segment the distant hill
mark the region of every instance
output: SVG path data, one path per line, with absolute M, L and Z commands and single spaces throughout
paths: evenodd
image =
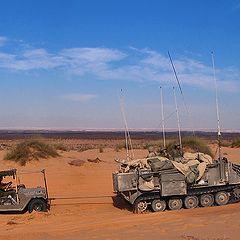
M 89 131 L 83 130 L 85 131 L 73 130 L 0 130 L 0 139 L 4 140 L 17 139 L 26 139 L 38 136 L 40 137 L 58 139 L 105 139 L 103 140 L 110 139 L 108 140 L 115 139 L 124 139 L 124 131 L 120 130 L 116 131 L 101 131 L 103 130 L 95 131 L 93 130 Z M 131 137 L 132 139 L 145 140 L 158 140 L 162 138 L 162 131 L 137 131 L 133 130 L 135 131 L 130 131 Z M 198 131 L 194 133 L 197 137 L 210 140 L 217 140 L 217 133 L 209 131 Z M 221 137 L 225 140 L 229 140 L 236 139 L 240 138 L 240 132 L 223 132 Z M 166 135 L 168 139 L 174 139 L 178 138 L 178 131 L 167 131 Z M 182 131 L 182 137 L 188 136 L 192 136 L 194 134 L 190 131 Z

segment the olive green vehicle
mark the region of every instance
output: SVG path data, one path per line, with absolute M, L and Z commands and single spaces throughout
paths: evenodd
M 166 209 L 173 210 L 177 210 L 183 207 L 187 208 L 206 207 L 214 205 L 224 205 L 230 202 L 237 201 L 240 197 L 240 165 L 234 164 L 230 162 L 225 158 L 215 160 L 210 164 L 208 164 L 199 182 L 188 183 L 185 176 L 175 168 L 168 169 L 164 169 L 157 171 L 153 169 L 136 168 L 127 172 L 119 171 L 113 173 L 113 184 L 114 192 L 122 197 L 133 206 L 133 211 L 136 213 L 141 213 L 150 210 L 154 212 L 163 211 Z M 141 187 L 142 181 L 147 184 L 151 183 L 153 187 L 149 189 L 145 188 L 144 191 Z
M 4 181 L 6 177 L 12 179 L 12 181 L 5 183 L 0 183 L 5 186 L 0 192 L 0 212 L 18 212 L 29 211 L 30 213 L 34 211 L 47 211 L 49 208 L 49 203 L 46 178 L 45 171 L 46 170 L 42 170 L 41 172 L 43 179 L 43 183 L 44 187 L 26 188 L 24 184 L 20 184 L 16 169 L 10 169 L 12 170 L 0 171 L 0 178 Z

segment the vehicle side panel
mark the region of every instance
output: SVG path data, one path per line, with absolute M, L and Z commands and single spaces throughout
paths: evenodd
M 186 184 L 184 175 L 180 173 L 175 173 L 171 174 L 165 174 L 161 175 L 161 195 L 164 196 L 179 195 L 183 195 L 187 194 L 187 186 Z
M 26 189 L 24 188 L 20 188 L 18 192 L 18 202 L 20 202 L 16 204 L 0 205 L 0 211 L 22 211 L 26 208 L 28 204 L 32 199 L 38 198 L 45 199 L 47 202 L 46 192 L 44 188 L 30 188 Z

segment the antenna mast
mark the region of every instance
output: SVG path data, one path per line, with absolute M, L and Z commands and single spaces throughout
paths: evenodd
M 160 94 L 161 102 L 161 110 L 162 126 L 163 142 L 163 147 L 166 148 L 166 141 L 165 126 L 164 112 L 163 105 L 164 105 L 163 102 L 163 91 L 161 86 L 160 88 L 160 92 L 161 96 Z
M 125 141 L 126 148 L 127 160 L 133 159 L 134 157 L 133 147 L 129 131 L 127 122 L 126 117 L 124 106 L 123 92 L 121 88 L 120 103 L 121 111 L 124 123 L 124 127 Z M 130 154 L 129 152 L 130 149 Z
M 177 74 L 174 64 L 169 51 L 168 52 L 169 60 L 170 60 L 174 75 L 176 79 L 178 86 L 179 89 L 182 97 L 183 101 L 185 107 L 189 118 L 191 122 L 191 124 L 193 136 L 195 136 L 195 134 L 194 125 L 191 113 L 189 108 L 187 104 L 186 103 L 182 88 Z
M 178 129 L 179 139 L 180 149 L 182 149 L 182 144 L 181 135 L 180 122 L 178 108 L 176 94 L 174 86 L 173 89 L 175 103 L 176 113 L 177 117 Z
M 216 107 L 217 119 L 217 123 L 218 139 L 218 148 L 219 158 L 221 161 L 221 143 L 220 139 L 221 137 L 220 120 L 219 110 L 218 93 L 217 82 L 216 78 L 215 63 L 214 58 L 214 54 L 215 53 L 211 52 L 212 59 L 213 75 L 215 83 L 215 97 Z

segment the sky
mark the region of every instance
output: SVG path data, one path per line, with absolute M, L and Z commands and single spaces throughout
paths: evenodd
M 132 129 L 162 129 L 161 111 L 163 106 L 165 128 L 170 129 L 177 129 L 177 117 L 173 86 L 175 90 L 181 130 L 213 130 L 217 128 L 216 100 L 216 88 L 218 97 L 221 130 L 240 130 L 240 60 L 240 0 L 204 0 L 200 1 L 154 0 L 49 0 L 0 1 L 0 129 L 43 129 L 122 129 L 124 125 L 121 108 L 126 115 L 128 127 Z M 183 94 L 182 95 L 174 75 L 168 53 L 170 52 L 177 74 Z M 213 52 L 217 85 L 214 81 L 211 52 Z M 163 104 L 161 100 L 160 86 L 162 88 Z

